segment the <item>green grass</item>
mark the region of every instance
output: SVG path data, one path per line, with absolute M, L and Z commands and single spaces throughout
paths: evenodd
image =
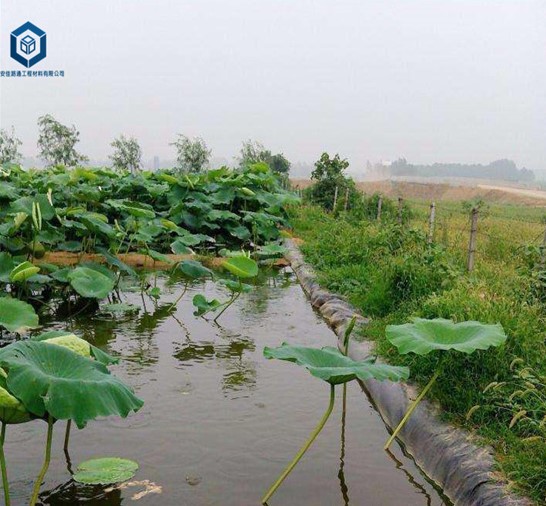
M 429 395 L 442 406 L 445 418 L 452 423 L 472 430 L 483 442 L 494 446 L 498 469 L 517 490 L 531 497 L 539 504 L 546 504 L 546 384 L 545 298 L 538 297 L 528 256 L 524 255 L 525 245 L 534 244 L 545 228 L 540 222 L 530 220 L 531 212 L 509 205 L 499 216 L 484 216 L 479 229 L 476 268 L 470 275 L 465 270 L 468 217 L 454 210 L 437 230 L 435 244 L 427 246 L 424 216 L 416 210 L 406 227 L 343 216 L 334 217 L 315 207 L 304 207 L 294 210 L 292 220 L 295 235 L 303 239 L 302 249 L 306 258 L 316 269 L 322 286 L 343 295 L 373 321 L 362 337 L 375 340 L 377 352 L 394 365 L 410 365 L 413 381 L 422 385 L 428 381 L 436 366 L 438 355 L 401 357 L 385 338 L 385 325 L 407 322 L 413 316 L 429 318 L 442 317 L 457 321 L 476 320 L 486 323 L 501 322 L 509 337 L 504 347 L 467 355 L 451 353 L 445 364 L 445 371 Z M 527 366 L 537 373 L 534 390 L 526 388 L 527 377 L 517 376 Z M 483 391 L 491 382 L 507 382 L 502 388 Z M 508 427 L 515 414 L 523 410 L 527 411 L 512 428 Z M 467 420 L 467 413 L 475 406 L 479 406 Z M 512 223 L 521 219 L 521 226 L 514 228 Z M 512 362 L 517 358 L 521 359 L 516 367 Z M 522 395 L 513 392 L 531 390 Z

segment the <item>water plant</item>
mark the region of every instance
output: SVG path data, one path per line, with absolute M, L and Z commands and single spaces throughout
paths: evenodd
M 0 350 L 0 365 L 5 375 L 5 391 L 21 404 L 14 408 L 28 412 L 28 418 L 38 418 L 47 421 L 48 427 L 44 461 L 32 494 L 30 505 L 36 504 L 41 484 L 48 469 L 50 460 L 53 425 L 57 420 L 73 420 L 79 428 L 84 428 L 87 422 L 101 416 L 117 415 L 125 417 L 132 411 L 137 411 L 143 404 L 127 386 L 110 373 L 104 364 L 73 351 L 74 347 L 81 348 L 72 338 L 70 346 L 57 344 L 48 343 L 47 339 L 40 341 L 27 340 L 13 343 Z M 5 483 L 6 497 L 10 495 Z M 3 464 L 3 476 L 5 468 L 5 461 L 1 460 Z
M 405 367 L 399 367 L 376 363 L 373 359 L 355 361 L 348 357 L 336 348 L 326 347 L 319 349 L 310 347 L 294 346 L 284 343 L 280 347 L 274 348 L 265 347 L 264 356 L 271 359 L 273 358 L 293 362 L 304 367 L 314 376 L 330 384 L 330 399 L 327 410 L 305 444 L 299 451 L 277 480 L 270 488 L 262 499 L 262 504 L 266 504 L 277 489 L 298 463 L 316 438 L 326 423 L 333 409 L 335 400 L 335 385 L 344 384 L 355 379 L 363 381 L 371 379 L 397 381 L 404 380 L 409 377 L 409 369 Z M 348 348 L 348 340 L 350 333 L 346 334 L 345 347 Z
M 193 303 L 196 308 L 195 316 L 203 316 L 207 313 L 221 309 L 218 315 L 214 319 L 215 323 L 222 315 L 240 296 L 243 293 L 249 292 L 252 288 L 252 286 L 242 282 L 242 280 L 256 277 L 260 271 L 257 262 L 244 254 L 239 253 L 238 255 L 226 259 L 221 264 L 223 268 L 235 276 L 236 280 L 230 279 L 224 279 L 220 282 L 230 291 L 231 295 L 227 301 L 221 302 L 215 299 L 209 300 L 201 294 L 194 295 Z
M 430 319 L 415 318 L 412 323 L 408 323 L 401 325 L 389 325 L 386 329 L 386 337 L 398 350 L 402 354 L 414 353 L 418 355 L 425 355 L 434 351 L 441 351 L 445 352 L 454 351 L 470 354 L 477 350 L 485 350 L 491 347 L 499 346 L 506 341 L 507 337 L 501 324 L 485 324 L 475 321 L 466 321 L 458 323 L 443 318 Z M 435 372 L 417 397 L 410 405 L 407 411 L 383 448 L 387 450 L 421 401 L 432 387 L 442 372 L 443 362 L 443 355 L 438 361 Z
M 132 478 L 135 474 L 139 467 L 137 463 L 131 460 L 114 457 L 105 457 L 87 460 L 78 465 L 76 471 L 73 476 L 74 480 L 82 484 L 100 485 L 123 482 Z

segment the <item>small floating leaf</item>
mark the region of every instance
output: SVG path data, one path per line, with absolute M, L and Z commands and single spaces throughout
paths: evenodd
M 129 480 L 134 476 L 139 467 L 137 463 L 131 460 L 113 457 L 115 458 L 98 458 L 85 461 L 78 465 L 76 472 L 73 476 L 74 480 L 80 483 L 96 485 L 117 483 Z

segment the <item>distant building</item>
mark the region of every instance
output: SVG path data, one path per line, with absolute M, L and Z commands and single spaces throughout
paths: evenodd
M 160 167 L 160 161 L 159 156 L 155 155 L 153 158 L 153 170 L 158 170 Z

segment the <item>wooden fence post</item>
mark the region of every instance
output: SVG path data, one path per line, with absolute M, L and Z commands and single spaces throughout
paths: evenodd
M 344 207 L 344 211 L 346 212 L 348 208 L 349 192 L 349 187 L 347 186 L 345 193 Z
M 379 221 L 381 220 L 382 202 L 382 196 L 379 196 L 378 200 L 377 213 L 377 218 L 375 218 Z
M 468 252 L 467 271 L 470 272 L 474 269 L 474 265 L 476 246 L 477 233 L 478 213 L 478 209 L 473 207 L 471 217 L 471 228 L 469 244 Z
M 403 211 L 403 199 L 402 197 L 398 197 L 398 224 L 401 225 L 402 225 Z
M 541 257 L 540 264 L 541 270 L 546 264 L 546 229 L 543 238 L 543 240 L 541 248 Z
M 435 202 L 432 202 L 430 206 L 429 226 L 427 243 L 432 245 L 434 234 L 435 221 L 436 213 L 436 209 Z
M 338 195 L 338 186 L 336 186 L 335 189 L 333 205 L 333 207 L 332 211 L 335 211 L 337 203 Z

